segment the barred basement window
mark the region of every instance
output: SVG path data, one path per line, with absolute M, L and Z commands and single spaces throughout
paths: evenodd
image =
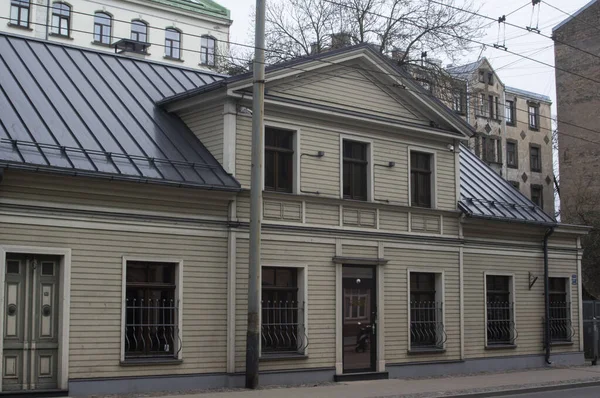
M 486 286 L 487 342 L 487 346 L 500 345 L 513 345 L 516 338 L 516 330 L 514 322 L 514 307 L 510 290 L 511 280 L 511 276 L 486 275 Z
M 550 319 L 550 332 L 551 342 L 570 342 L 574 333 L 571 321 L 571 304 L 568 300 L 568 295 L 567 290 L 568 282 L 568 278 L 549 278 Z
M 179 305 L 176 295 L 176 264 L 152 262 L 128 261 L 126 271 L 125 336 L 125 359 L 168 358 L 177 358 L 180 346 L 178 322 L 178 309 Z
M 299 300 L 298 276 L 299 270 L 295 268 L 271 267 L 262 267 L 261 339 L 261 352 L 263 356 L 283 354 L 303 354 L 306 347 L 306 341 L 304 327 L 304 303 Z
M 443 308 L 442 303 L 436 298 L 436 274 L 432 273 L 410 272 L 410 327 L 411 349 L 442 349 L 446 339 L 443 321 Z

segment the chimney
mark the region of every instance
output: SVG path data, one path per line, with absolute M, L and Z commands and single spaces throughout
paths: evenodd
M 406 50 L 399 48 L 393 48 L 391 52 L 392 59 L 395 61 L 400 61 L 406 52 Z M 408 60 L 408 55 L 405 60 L 405 61 Z
M 332 34 L 332 41 L 331 48 L 334 49 L 338 49 L 350 46 L 351 44 L 351 36 L 349 33 L 345 32 L 340 32 Z

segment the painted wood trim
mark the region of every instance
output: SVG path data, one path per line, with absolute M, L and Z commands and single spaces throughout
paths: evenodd
M 228 99 L 224 104 L 224 119 L 223 130 L 224 134 L 223 141 L 223 166 L 226 172 L 232 175 L 235 175 L 236 155 L 236 145 L 237 123 L 237 106 L 234 100 Z
M 492 271 L 484 271 L 483 276 L 484 307 L 484 348 L 488 346 L 487 335 L 487 276 L 507 276 L 511 277 L 512 290 L 510 293 L 512 300 L 513 307 L 512 320 L 514 324 L 514 328 L 517 332 L 517 336 L 518 338 L 517 318 L 516 307 L 517 307 L 516 303 L 517 299 L 515 286 L 516 287 L 515 277 L 514 273 L 507 273 Z M 515 343 L 516 345 L 516 338 Z
M 377 371 L 381 372 L 385 371 L 386 362 L 385 359 L 385 267 L 377 267 L 376 271 L 377 273 L 377 328 Z M 378 258 L 384 258 L 385 252 L 384 242 L 378 242 Z
M 336 296 L 335 301 L 336 312 L 335 310 L 336 340 L 336 359 L 335 363 L 336 371 L 336 375 L 343 375 L 343 323 L 342 319 L 343 309 L 342 294 L 343 296 L 342 285 L 342 280 L 343 264 L 335 264 L 335 269 L 336 273 L 335 280 L 335 292 Z M 335 248 L 336 256 L 342 256 L 342 243 L 341 239 L 335 239 Z
M 374 166 L 373 162 L 374 146 L 374 142 L 371 137 L 361 134 L 340 134 L 339 141 L 339 158 L 340 193 L 340 199 L 344 200 L 343 191 L 343 143 L 345 140 L 358 142 L 367 144 L 367 158 L 368 162 L 367 183 L 367 202 L 373 202 L 374 194 Z M 343 226 L 343 219 L 342 224 Z
M 464 256 L 463 249 L 461 246 L 459 249 L 459 303 L 460 341 L 460 359 L 464 361 L 465 355 L 465 345 L 464 336 L 465 332 L 464 327 L 465 314 L 464 309 Z
M 417 152 L 426 153 L 432 155 L 432 173 L 431 190 L 433 194 L 432 197 L 431 209 L 438 209 L 438 193 L 437 174 L 438 176 L 437 167 L 437 150 L 431 148 L 414 145 L 407 145 L 407 172 L 408 184 L 407 188 L 408 196 L 407 198 L 409 207 L 412 207 L 411 190 L 411 152 Z
M 294 148 L 293 161 L 294 166 L 293 171 L 293 193 L 297 195 L 301 195 L 301 144 L 302 128 L 297 124 L 281 121 L 276 121 L 271 118 L 265 117 L 265 120 L 263 132 L 263 164 L 262 187 L 264 192 L 265 186 L 264 180 L 265 176 L 265 171 L 264 167 L 265 163 L 265 153 L 264 148 L 266 129 L 269 127 L 282 129 L 292 131 L 294 132 L 293 145 Z
M 578 293 L 578 314 L 579 336 L 579 347 L 580 351 L 584 351 L 584 339 L 583 316 L 582 293 L 582 282 L 581 278 L 582 274 L 582 255 L 581 251 L 577 256 L 577 264 L 578 286 L 577 285 Z M 580 242 L 581 238 L 578 236 L 578 247 L 581 247 Z
M 228 235 L 228 285 L 227 322 L 228 343 L 227 346 L 227 373 L 235 373 L 236 335 L 236 295 L 237 289 L 236 285 L 237 261 L 237 232 L 230 228 Z M 230 203 L 230 220 L 235 220 L 237 204 L 235 200 Z
M 376 266 L 385 265 L 389 261 L 381 258 L 376 259 L 370 258 L 347 257 L 343 256 L 334 256 L 331 261 L 335 264 L 350 265 L 361 265 L 369 266 L 371 265 Z
M 410 295 L 411 291 L 410 286 L 410 273 L 429 273 L 436 274 L 436 280 L 439 274 L 441 290 L 440 295 L 442 306 L 442 321 L 445 331 L 446 325 L 446 313 L 445 278 L 445 269 L 428 268 L 430 267 L 420 268 L 408 267 L 407 270 L 407 346 L 410 351 L 411 347 L 411 306 Z M 445 349 L 447 341 L 443 345 L 444 350 Z M 436 281 L 436 287 L 437 285 L 437 279 Z

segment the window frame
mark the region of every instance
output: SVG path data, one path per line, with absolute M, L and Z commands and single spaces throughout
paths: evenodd
M 97 45 L 110 46 L 113 36 L 112 37 L 113 29 L 113 15 L 105 11 L 96 11 L 94 14 L 93 43 Z M 104 19 L 108 18 L 108 25 L 99 23 L 97 19 L 101 13 L 102 17 L 100 18 Z M 99 36 L 100 40 L 96 40 L 96 27 L 100 25 L 100 31 Z M 108 35 L 103 34 L 106 27 L 108 27 Z M 105 42 L 103 39 L 107 37 L 109 42 Z
M 506 100 L 505 101 L 505 116 L 506 124 L 510 126 L 515 126 L 516 124 L 516 103 L 515 99 L 508 99 Z
M 297 130 L 285 128 L 275 127 L 270 124 L 264 124 L 263 141 L 264 145 L 263 150 L 263 163 L 264 167 L 263 174 L 263 190 L 268 192 L 289 193 L 296 193 L 296 178 L 297 180 L 296 171 L 297 168 L 296 163 L 297 152 L 296 151 Z M 277 186 L 272 188 L 266 186 L 267 165 L 266 161 L 267 155 L 267 151 L 272 151 L 278 154 L 282 152 L 286 152 L 291 151 L 292 157 L 292 165 L 290 190 L 279 190 Z M 272 147 L 272 149 L 267 149 L 266 141 L 267 131 L 270 129 L 288 133 L 292 135 L 292 145 L 291 149 L 287 149 L 280 147 Z M 278 170 L 274 170 L 275 178 L 275 185 L 277 185 L 278 177 Z
M 484 301 L 484 326 L 483 330 L 484 336 L 484 345 L 486 349 L 503 348 L 512 348 L 516 347 L 516 339 L 518 338 L 517 325 L 517 310 L 515 289 L 516 285 L 514 273 L 493 272 L 485 271 L 483 275 L 483 285 L 484 293 L 483 297 Z M 504 276 L 510 278 L 509 285 L 510 290 L 509 295 L 512 306 L 511 322 L 513 323 L 513 331 L 511 331 L 511 337 L 514 344 L 489 344 L 488 339 L 487 326 L 488 322 L 487 297 L 487 276 Z
M 549 275 L 549 279 L 565 279 L 565 291 L 567 301 L 569 304 L 569 318 L 571 327 L 572 329 L 574 324 L 573 313 L 573 293 L 572 274 L 568 274 L 554 273 L 550 272 Z M 573 333 L 568 340 L 551 340 L 551 344 L 573 344 L 575 334 Z M 551 293 L 549 288 L 550 295 Z
M 141 19 L 132 19 L 130 25 L 130 39 L 133 40 L 144 43 L 149 43 L 149 23 Z M 144 34 L 146 39 L 143 41 L 139 41 L 139 37 L 141 33 L 133 30 L 134 25 L 135 26 L 139 26 L 140 25 L 144 26 L 145 30 Z M 133 38 L 134 34 L 138 36 L 137 37 L 136 39 Z M 135 25 L 137 24 L 135 23 L 139 24 L 139 25 Z
M 530 200 L 535 204 L 542 209 L 543 209 L 544 205 L 543 194 L 544 192 L 543 185 L 539 184 L 531 184 L 530 187 Z M 533 191 L 534 189 L 539 190 L 539 194 L 540 202 L 539 204 L 534 201 L 533 198 Z
M 165 34 L 164 51 L 164 58 L 171 60 L 182 61 L 182 56 L 183 48 L 182 46 L 183 32 L 177 28 L 173 27 L 168 27 L 164 29 Z M 167 37 L 167 32 L 176 32 L 178 35 L 178 41 L 176 41 Z M 173 57 L 173 49 L 176 48 L 172 44 L 176 42 L 178 43 L 177 52 L 178 50 L 178 57 Z M 170 50 L 170 54 L 166 53 Z M 166 43 L 170 42 L 170 44 Z
M 364 202 L 372 202 L 374 195 L 373 188 L 374 190 L 373 182 L 374 178 L 373 157 L 374 150 L 373 145 L 373 140 L 359 135 L 354 135 L 340 134 L 339 149 L 340 194 L 340 199 Z M 366 145 L 367 172 L 366 181 L 366 199 L 350 199 L 344 197 L 344 141 L 352 141 L 364 144 Z
M 60 37 L 71 38 L 71 28 L 72 10 L 72 6 L 65 2 L 60 1 L 56 1 L 52 3 L 51 17 L 50 26 L 50 34 L 54 36 Z M 56 13 L 55 6 L 64 6 L 68 8 L 68 15 L 66 16 L 62 13 Z M 62 33 L 63 27 L 63 21 L 66 21 L 67 26 L 66 27 L 67 31 L 66 35 Z M 54 24 L 54 20 L 55 16 L 57 17 L 59 22 L 57 26 Z M 63 12 L 66 10 L 62 9 L 59 11 Z
M 455 88 L 453 89 L 452 102 L 452 108 L 454 112 L 459 114 L 463 114 L 465 113 L 464 108 L 465 99 L 464 90 L 461 88 Z
M 496 119 L 495 115 L 494 114 L 495 107 L 494 102 L 494 98 L 496 98 L 492 95 L 488 95 L 488 102 L 487 106 L 488 110 L 487 112 L 490 119 Z
M 416 152 L 425 153 L 431 155 L 431 176 L 430 180 L 431 186 L 431 207 L 417 207 L 422 208 L 436 209 L 438 201 L 437 194 L 437 151 L 434 149 L 415 146 L 407 146 L 407 159 L 408 181 L 408 206 L 413 208 L 412 199 L 412 194 L 411 190 L 412 184 L 411 161 L 411 153 Z
M 411 353 L 427 351 L 444 351 L 446 347 L 447 335 L 439 348 L 413 348 L 411 338 L 411 273 L 430 273 L 435 275 L 435 281 L 436 297 L 435 301 L 441 303 L 442 318 L 441 322 L 444 327 L 444 333 L 445 335 L 446 319 L 446 306 L 445 283 L 445 270 L 426 267 L 421 268 L 409 267 L 407 269 L 407 340 L 408 352 Z
M 31 0 L 11 0 L 9 14 L 9 26 L 19 28 L 30 29 L 31 13 Z M 27 17 L 24 25 L 23 22 L 22 13 L 25 8 L 27 11 Z M 13 8 L 17 8 L 17 19 L 13 20 L 12 16 Z M 26 1 L 26 5 L 22 2 Z
M 272 268 L 295 269 L 297 273 L 296 277 L 297 285 L 297 302 L 303 301 L 303 316 L 298 318 L 302 323 L 304 334 L 301 344 L 303 348 L 302 352 L 292 353 L 293 352 L 283 353 L 276 353 L 263 354 L 262 349 L 262 335 L 259 339 L 259 360 L 274 358 L 291 357 L 308 357 L 309 326 L 308 321 L 308 265 L 295 263 L 265 263 L 260 265 L 259 274 L 259 296 L 262 301 L 262 272 L 263 268 Z M 262 326 L 262 305 L 259 314 L 259 326 Z
M 293 132 L 293 148 L 294 152 L 293 157 L 293 169 L 292 173 L 293 177 L 293 189 L 291 194 L 300 194 L 301 190 L 300 179 L 301 175 L 300 171 L 301 151 L 301 143 L 302 129 L 298 126 L 265 119 L 262 138 L 263 140 L 263 171 L 261 179 L 262 189 L 263 191 L 275 193 L 285 193 L 280 191 L 266 190 L 265 187 L 266 163 L 265 164 L 266 156 L 265 146 L 266 138 L 266 132 L 267 128 L 270 128 L 282 130 L 287 130 Z
M 529 155 L 530 171 L 533 172 L 537 172 L 541 173 L 542 171 L 542 163 L 541 150 L 541 146 L 537 144 L 530 143 L 529 148 Z M 534 167 L 534 165 L 532 161 L 532 148 L 533 148 L 537 149 L 538 157 L 538 163 L 539 167 Z
M 154 257 L 122 256 L 122 270 L 121 281 L 122 285 L 121 300 L 121 331 L 120 360 L 121 364 L 128 363 L 142 363 L 179 362 L 183 360 L 183 286 L 183 280 L 184 264 L 183 259 L 176 259 L 169 257 L 152 256 Z M 174 278 L 176 286 L 174 296 L 178 301 L 177 316 L 178 332 L 179 332 L 177 344 L 173 349 L 176 356 L 161 358 L 125 358 L 126 341 L 125 337 L 126 331 L 126 309 L 127 287 L 127 264 L 130 262 L 140 262 L 164 264 L 167 263 L 175 265 Z
M 511 168 L 518 169 L 519 162 L 518 149 L 518 140 L 510 139 L 506 139 L 506 163 L 508 168 Z M 509 162 L 509 144 L 514 144 L 515 151 L 514 152 L 514 163 Z
M 200 53 L 200 65 L 214 67 L 217 65 L 217 39 L 210 35 L 202 35 L 200 39 L 201 40 Z M 211 39 L 213 43 L 212 52 L 212 63 L 208 62 L 210 54 L 209 52 L 210 48 L 208 45 Z M 204 40 L 207 40 L 207 46 L 202 45 Z M 206 57 L 206 62 L 203 62 L 203 57 Z
M 487 82 L 486 80 L 487 85 L 489 85 L 493 86 L 494 84 L 494 73 L 490 71 L 488 71 L 487 74 Z
M 528 107 L 528 126 L 529 130 L 538 131 L 540 130 L 540 105 L 541 104 L 528 101 L 527 103 Z M 532 116 L 531 111 L 533 108 L 534 112 Z M 535 123 L 535 125 L 532 125 L 532 119 Z

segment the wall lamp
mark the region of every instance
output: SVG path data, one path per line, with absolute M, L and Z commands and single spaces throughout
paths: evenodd
M 304 153 L 300 156 L 306 156 L 318 158 L 321 158 L 325 156 L 325 152 L 323 151 L 318 151 L 317 154 L 314 154 Z
M 395 167 L 396 163 L 392 161 L 390 161 L 386 164 L 374 164 L 377 166 L 391 168 Z

